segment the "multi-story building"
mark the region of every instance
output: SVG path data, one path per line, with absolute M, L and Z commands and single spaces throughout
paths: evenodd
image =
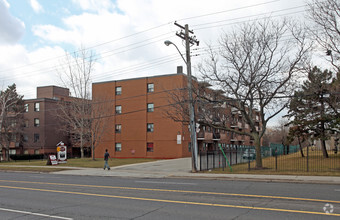
M 32 99 L 24 100 L 25 106 L 23 135 L 21 144 L 12 149 L 11 154 L 48 154 L 56 152 L 56 145 L 61 141 L 67 144 L 69 143 L 69 135 L 65 132 L 58 116 L 59 101 L 66 101 L 70 100 L 69 89 L 55 86 L 37 87 L 37 99 Z
M 180 73 L 157 76 L 104 82 L 94 83 L 92 90 L 94 103 L 104 103 L 108 106 L 105 114 L 99 118 L 106 122 L 105 131 L 95 149 L 96 156 L 101 158 L 107 148 L 112 156 L 118 158 L 128 158 L 132 157 L 145 158 L 178 158 L 191 156 L 190 141 L 190 135 L 188 124 L 184 117 L 180 116 L 175 120 L 169 116 L 169 112 L 173 106 L 180 105 L 179 102 L 173 104 L 172 93 L 176 91 L 186 91 L 187 85 L 187 75 Z M 251 140 L 248 136 L 235 135 L 237 134 L 201 124 L 198 129 L 197 138 L 199 150 L 213 150 L 218 149 L 218 144 L 252 145 Z M 228 114 L 236 120 L 225 126 L 237 126 L 237 129 L 249 129 L 237 112 L 233 112 L 230 107 L 224 106 L 224 114 Z M 200 109 L 195 109 L 198 113 L 196 119 L 199 124 L 200 121 Z M 196 87 L 200 83 L 194 80 Z M 210 88 L 209 91 L 215 91 Z
M 102 137 L 95 150 L 97 156 L 101 158 L 107 148 L 112 156 L 118 158 L 126 158 L 130 157 L 145 158 L 177 158 L 191 156 L 189 149 L 190 135 L 188 130 L 188 126 L 181 122 L 175 122 L 164 114 L 169 107 L 168 93 L 178 88 L 184 88 L 186 85 L 186 76 L 182 74 L 174 74 L 151 77 L 139 78 L 124 80 L 106 82 L 94 83 L 92 90 L 94 103 L 111 103 L 111 109 L 101 118 L 105 121 L 107 125 Z

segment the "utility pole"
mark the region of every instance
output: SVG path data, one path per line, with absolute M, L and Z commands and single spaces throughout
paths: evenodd
M 192 172 L 197 172 L 198 170 L 198 155 L 197 136 L 196 132 L 195 113 L 195 109 L 193 100 L 192 87 L 191 63 L 190 50 L 190 46 L 196 44 L 197 46 L 199 45 L 199 41 L 194 36 L 192 37 L 188 35 L 190 34 L 194 34 L 193 30 L 189 30 L 189 27 L 187 23 L 184 27 L 180 25 L 175 22 L 174 24 L 182 29 L 180 30 L 182 31 L 176 33 L 176 35 L 185 41 L 186 49 L 186 54 L 187 76 L 187 83 L 189 98 L 189 103 L 190 125 L 190 133 L 191 141 L 192 163 Z

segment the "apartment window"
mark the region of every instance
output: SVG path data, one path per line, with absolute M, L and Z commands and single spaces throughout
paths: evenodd
M 121 114 L 122 112 L 122 106 L 118 105 L 120 106 L 116 106 L 115 109 L 115 113 L 117 114 Z
M 147 126 L 147 132 L 153 132 L 154 130 L 154 124 L 152 123 L 148 123 Z
M 147 112 L 154 112 L 154 104 L 152 103 L 148 103 L 147 106 Z
M 24 150 L 24 154 L 28 155 L 27 154 L 29 153 L 28 150 Z
M 116 124 L 115 127 L 115 133 L 121 133 L 121 128 L 122 128 L 121 124 Z
M 34 152 L 34 154 L 40 154 L 40 150 L 39 149 L 35 149 Z
M 117 152 L 121 152 L 121 143 L 115 143 L 115 151 Z
M 17 135 L 12 133 L 11 136 L 11 140 L 12 142 L 16 142 L 17 136 Z
M 117 95 L 121 95 L 122 93 L 122 87 L 116 87 L 115 90 L 115 94 Z
M 29 127 L 29 120 L 25 120 L 24 122 L 24 126 L 25 128 Z
M 147 143 L 147 152 L 153 152 L 154 151 L 154 147 L 153 143 Z
M 16 155 L 16 149 L 10 149 L 9 151 L 9 155 Z
M 34 110 L 35 112 L 39 112 L 40 110 L 40 104 L 41 103 L 38 102 L 34 103 Z
M 149 83 L 148 85 L 147 83 L 147 92 L 150 92 L 148 93 L 153 92 L 154 92 L 154 84 L 153 83 Z
M 28 142 L 28 136 L 29 135 L 25 134 L 23 136 L 23 142 Z
M 34 121 L 34 127 L 39 127 L 40 126 L 40 122 L 39 118 L 35 118 Z
M 34 143 L 39 142 L 39 138 L 40 138 L 39 134 L 34 134 Z
M 24 111 L 27 112 L 29 111 L 29 104 L 25 104 L 24 107 Z

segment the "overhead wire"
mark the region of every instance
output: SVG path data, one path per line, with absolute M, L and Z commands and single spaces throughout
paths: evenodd
M 232 9 L 219 12 L 212 13 L 208 14 L 201 15 L 187 18 L 179 19 L 180 20 L 194 19 L 197 18 L 214 15 L 214 14 L 225 13 L 227 12 L 239 10 L 247 8 L 255 7 L 260 5 L 269 4 L 277 1 L 279 0 L 275 0 L 275 1 L 264 2 L 262 3 L 246 6 Z M 124 39 L 144 33 L 158 28 L 170 24 L 168 23 L 160 25 L 159 25 L 155 27 L 147 29 L 143 31 L 139 32 L 123 37 L 109 41 L 99 44 L 86 48 L 84 49 L 90 49 L 98 47 L 104 45 L 114 42 Z M 0 73 L 5 71 L 14 70 L 12 69 L 23 68 L 21 67 L 17 67 L 15 68 L 3 70 L 0 70 Z M 48 59 L 41 61 L 44 62 L 55 59 L 55 58 L 50 58 L 52 59 Z M 32 65 L 25 65 L 25 67 L 37 64 L 35 63 L 30 64 Z M 64 55 L 62 56 L 56 57 L 56 59 L 64 57 Z M 79 51 L 74 51 L 73 53 L 79 52 L 82 50 L 77 50 Z M 37 62 L 38 64 L 42 62 Z

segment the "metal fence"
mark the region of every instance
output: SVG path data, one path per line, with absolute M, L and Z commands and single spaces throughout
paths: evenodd
M 285 172 L 283 171 L 294 172 L 340 172 L 340 152 L 338 152 L 334 149 L 327 151 L 328 155 L 328 159 L 324 157 L 322 150 L 315 147 L 306 147 L 302 149 L 298 146 L 286 146 L 274 144 L 269 147 L 261 147 L 262 164 L 264 168 L 272 171 Z M 237 171 L 250 171 L 256 167 L 256 161 L 255 163 L 256 155 L 255 148 L 251 146 L 227 145 L 226 147 L 216 151 L 200 152 L 200 171 L 221 168 L 222 170 Z

